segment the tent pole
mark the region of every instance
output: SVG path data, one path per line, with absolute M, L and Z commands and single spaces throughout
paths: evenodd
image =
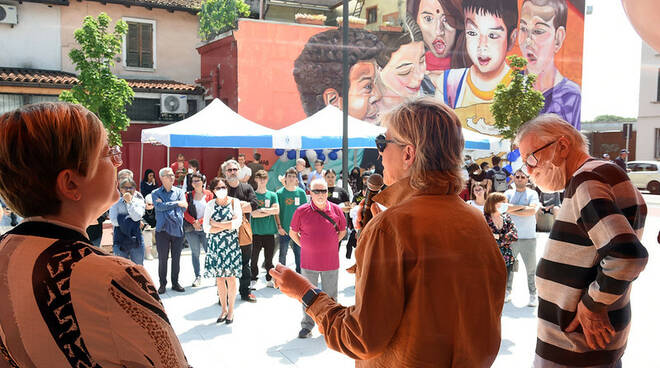
M 349 91 L 349 61 L 348 57 L 349 19 L 349 11 L 348 13 L 349 0 L 343 0 L 342 13 L 343 24 L 342 25 L 342 66 L 342 86 L 343 106 L 342 110 L 343 114 L 343 127 L 342 150 L 342 185 L 344 190 L 348 190 L 348 129 Z
M 143 153 L 144 143 L 142 142 L 141 141 L 140 159 L 140 166 L 139 179 L 140 179 L 139 183 L 141 183 L 142 179 L 143 171 Z
M 170 157 L 170 148 L 171 147 L 167 146 L 167 161 L 165 166 L 163 167 L 169 167 Z

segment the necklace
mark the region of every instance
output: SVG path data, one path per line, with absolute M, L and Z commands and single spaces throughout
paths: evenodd
M 474 85 L 472 81 L 471 74 L 471 69 L 469 69 L 467 74 L 466 81 L 472 93 L 477 97 L 482 100 L 488 101 L 493 100 L 495 91 L 497 87 L 493 89 L 487 91 L 483 91 Z M 510 69 L 498 84 L 502 84 L 507 85 L 511 82 L 513 69 Z

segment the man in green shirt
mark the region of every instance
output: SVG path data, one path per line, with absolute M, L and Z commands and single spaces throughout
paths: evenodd
M 261 250 L 263 248 L 265 257 L 264 266 L 266 270 L 266 275 L 267 287 L 275 287 L 268 272 L 273 266 L 272 260 L 274 252 L 275 235 L 278 231 L 277 223 L 275 218 L 280 212 L 277 195 L 273 192 L 266 189 L 266 185 L 268 181 L 268 173 L 264 170 L 258 170 L 254 176 L 255 181 L 257 185 L 256 195 L 258 203 L 258 208 L 252 212 L 251 219 L 251 226 L 253 234 L 253 244 L 251 256 L 251 280 L 257 281 L 259 272 L 258 265 L 258 261 Z
M 300 246 L 294 242 L 291 242 L 291 238 L 288 236 L 291 220 L 296 209 L 307 202 L 307 198 L 304 191 L 297 185 L 297 174 L 296 169 L 292 167 L 287 170 L 285 174 L 285 186 L 277 191 L 277 195 L 279 204 L 279 216 L 276 217 L 278 227 L 280 248 L 279 257 L 279 263 L 286 266 L 286 259 L 289 243 L 293 249 L 296 267 L 296 272 L 301 273 L 300 258 Z

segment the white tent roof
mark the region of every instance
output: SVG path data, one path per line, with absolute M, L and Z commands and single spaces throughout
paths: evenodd
M 509 141 L 498 137 L 482 134 L 466 128 L 463 128 L 463 133 L 465 144 L 465 150 L 480 150 L 492 152 L 509 152 Z
M 294 149 L 337 149 L 342 148 L 343 126 L 343 112 L 330 104 L 323 109 L 303 120 L 277 131 L 273 135 L 273 148 Z M 386 128 L 362 121 L 348 115 L 348 148 L 375 148 L 375 137 L 385 132 Z
M 170 147 L 188 147 L 263 148 L 272 148 L 272 135 L 275 131 L 242 117 L 216 98 L 206 107 L 194 115 L 179 122 L 162 127 L 142 130 L 141 143 L 158 143 Z

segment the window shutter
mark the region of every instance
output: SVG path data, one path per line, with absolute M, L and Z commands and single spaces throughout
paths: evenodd
M 135 23 L 128 23 L 128 32 L 126 38 L 127 45 L 126 46 L 126 65 L 133 67 L 140 67 L 139 41 L 138 37 L 139 33 L 139 24 Z
M 142 23 L 141 26 L 141 40 L 140 61 L 141 67 L 149 68 L 153 68 L 153 24 Z

